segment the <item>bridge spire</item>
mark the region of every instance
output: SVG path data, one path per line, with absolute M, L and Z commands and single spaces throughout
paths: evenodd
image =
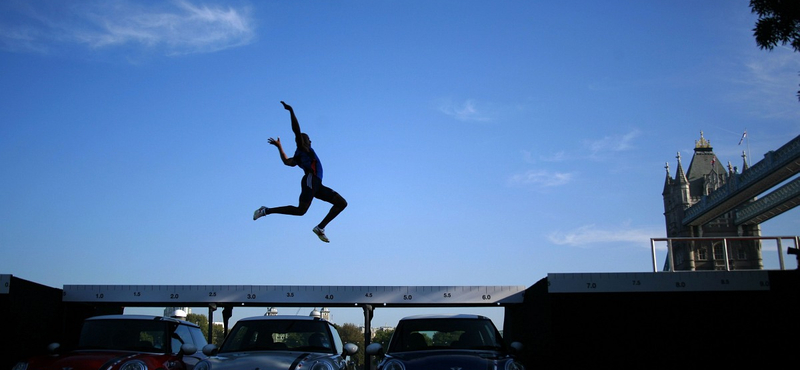
M 679 152 L 678 151 L 676 157 L 678 161 L 678 166 L 676 172 L 676 181 L 677 181 L 682 184 L 688 184 L 688 180 L 682 166 L 681 157 L 681 153 Z
M 749 166 L 747 162 L 747 156 L 744 150 L 742 153 L 741 157 L 743 158 L 743 162 L 742 171 L 743 172 L 749 168 Z

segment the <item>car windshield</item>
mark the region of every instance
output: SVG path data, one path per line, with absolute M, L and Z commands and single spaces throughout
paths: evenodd
M 250 321 L 238 321 L 220 349 L 219 353 L 245 351 L 258 351 L 287 350 L 330 353 L 336 353 L 327 323 L 323 321 L 287 320 L 254 320 Z
M 169 322 L 150 320 L 87 320 L 82 327 L 78 347 L 80 349 L 99 349 L 167 353 L 169 349 L 169 341 L 168 328 L 172 326 Z
M 388 352 L 400 352 L 434 350 L 446 349 L 497 350 L 502 349 L 502 340 L 490 319 L 437 318 L 435 319 L 424 319 L 404 320 L 400 322 L 391 339 Z

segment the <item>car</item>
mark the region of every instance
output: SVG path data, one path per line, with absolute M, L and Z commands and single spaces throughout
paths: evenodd
M 377 370 L 455 369 L 469 370 L 475 369 L 524 370 L 524 366 L 515 359 L 514 354 L 522 350 L 522 343 L 514 342 L 507 346 L 491 320 L 487 317 L 479 315 L 455 314 L 453 315 L 421 315 L 406 317 L 400 320 L 385 351 L 380 343 L 369 344 L 365 350 L 366 355 L 376 356 L 379 360 Z
M 220 347 L 212 344 L 206 346 L 203 351 L 209 358 L 198 363 L 194 370 L 232 370 L 236 369 L 287 370 L 303 369 L 314 370 L 344 370 L 349 367 L 345 357 L 355 354 L 359 348 L 353 343 L 343 344 L 337 330 L 332 323 L 324 319 L 312 316 L 277 315 L 250 317 L 238 320 Z
M 117 370 L 192 370 L 194 366 L 207 356 L 197 352 L 198 348 L 206 347 L 207 343 L 198 325 L 186 321 L 165 317 L 145 315 L 106 315 L 87 318 L 82 325 L 77 347 L 71 350 L 65 350 L 57 343 L 50 344 L 49 349 L 53 354 L 34 357 L 16 364 L 12 370 L 50 370 L 54 369 Z

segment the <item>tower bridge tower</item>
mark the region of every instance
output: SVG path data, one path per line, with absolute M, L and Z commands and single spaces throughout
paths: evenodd
M 737 175 L 737 169 L 728 162 L 727 169 L 722 165 L 713 151 L 710 141 L 706 140 L 701 132 L 700 139 L 695 141 L 694 153 L 690 163 L 688 171 L 684 172 L 680 151 L 677 156 L 677 167 L 675 177 L 671 177 L 669 164 L 666 165 L 666 177 L 663 190 L 664 213 L 668 238 L 679 238 L 761 236 L 760 224 L 738 225 L 734 224 L 734 209 L 711 221 L 699 226 L 684 225 L 682 221 L 686 210 L 725 184 Z M 673 258 L 675 270 L 721 270 L 726 268 L 724 245 L 722 240 L 682 240 L 673 242 Z M 763 269 L 760 241 L 751 240 L 734 240 L 727 243 L 728 266 L 732 269 Z M 744 154 L 742 171 L 748 167 Z

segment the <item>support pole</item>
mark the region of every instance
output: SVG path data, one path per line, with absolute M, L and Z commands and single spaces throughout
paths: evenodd
M 674 254 L 673 256 L 674 251 L 673 248 L 672 239 L 668 239 L 668 246 L 669 266 L 670 272 L 675 272 L 674 259 Z
M 207 339 L 208 343 L 213 343 L 213 312 L 216 311 L 217 307 L 215 303 L 211 303 L 209 304 L 208 313 L 208 328 Z
M 370 358 L 371 356 L 366 354 L 366 348 L 371 342 L 371 321 L 373 317 L 373 313 L 374 309 L 372 305 L 365 305 L 361 308 L 363 308 L 365 320 L 364 328 L 364 370 L 370 370 L 371 359 Z
M 232 316 L 232 312 L 233 306 L 225 306 L 223 309 L 223 326 L 224 336 L 227 337 L 229 329 L 229 320 Z
M 656 250 L 655 241 L 651 238 L 650 243 L 651 241 L 651 249 L 653 268 L 653 272 L 657 274 L 658 270 L 656 258 Z
M 724 238 L 722 239 L 723 243 L 723 254 L 725 261 L 726 272 L 727 271 L 731 271 L 730 262 L 727 239 Z

